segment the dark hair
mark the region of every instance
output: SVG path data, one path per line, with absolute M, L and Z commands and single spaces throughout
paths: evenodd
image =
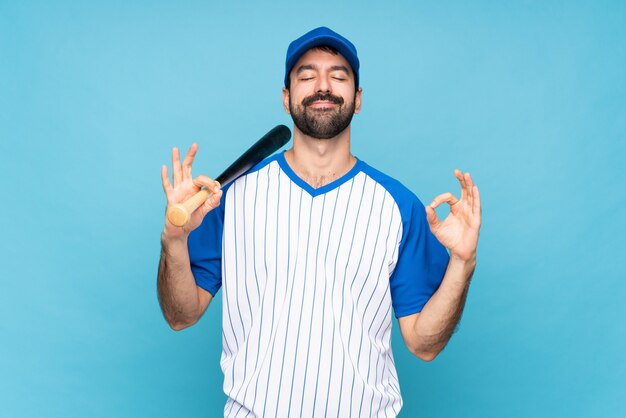
M 321 45 L 317 46 L 310 49 L 318 50 L 329 53 L 334 55 L 338 55 L 339 53 L 339 51 L 333 47 L 328 45 Z
M 335 55 L 339 55 L 340 53 L 338 50 L 331 46 L 327 45 L 319 45 L 309 49 L 312 50 L 317 50 Z M 288 77 L 287 82 L 286 89 L 290 90 L 290 77 Z M 358 86 L 355 77 L 355 91 L 358 90 Z

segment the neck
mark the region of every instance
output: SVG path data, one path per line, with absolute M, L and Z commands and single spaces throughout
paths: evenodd
M 293 171 L 303 180 L 315 188 L 321 187 L 339 178 L 348 172 L 356 162 L 356 158 L 350 154 L 350 125 L 344 131 L 334 138 L 326 139 L 317 139 L 304 135 L 298 128 L 294 126 L 294 136 L 293 147 L 285 152 L 285 159 Z

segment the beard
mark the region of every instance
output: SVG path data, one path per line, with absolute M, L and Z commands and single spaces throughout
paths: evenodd
M 327 139 L 334 138 L 342 132 L 350 125 L 355 109 L 356 94 L 353 101 L 345 107 L 343 97 L 335 96 L 329 93 L 317 93 L 303 99 L 301 104 L 295 106 L 289 95 L 289 109 L 294 123 L 299 130 L 306 135 L 318 139 Z M 339 105 L 331 108 L 310 108 L 310 105 L 316 101 L 327 101 Z

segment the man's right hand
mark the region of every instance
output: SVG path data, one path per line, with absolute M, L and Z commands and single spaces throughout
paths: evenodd
M 181 166 L 180 157 L 178 148 L 173 148 L 172 153 L 173 186 L 170 181 L 167 166 L 163 164 L 161 174 L 163 187 L 167 201 L 167 206 L 166 211 L 172 205 L 181 203 L 188 199 L 199 191 L 203 186 L 211 192 L 206 202 L 191 214 L 188 222 L 183 227 L 178 227 L 172 224 L 165 218 L 165 222 L 163 234 L 163 239 L 172 239 L 181 238 L 186 239 L 190 232 L 200 225 L 205 215 L 211 210 L 219 206 L 222 193 L 219 183 L 203 175 L 198 176 L 194 179 L 192 176 L 192 165 L 199 145 L 194 143 L 190 148 Z

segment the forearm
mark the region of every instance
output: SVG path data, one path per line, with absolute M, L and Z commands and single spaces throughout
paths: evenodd
M 430 299 L 416 318 L 412 328 L 413 332 L 411 347 L 413 352 L 427 359 L 432 359 L 445 347 L 461 318 L 471 278 L 476 264 L 475 257 L 468 261 L 459 260 L 452 255 L 440 287 Z
M 174 330 L 180 330 L 195 323 L 202 314 L 197 287 L 190 266 L 186 236 L 173 239 L 168 239 L 164 234 L 161 241 L 162 247 L 158 273 L 157 286 L 160 305 L 166 320 Z

